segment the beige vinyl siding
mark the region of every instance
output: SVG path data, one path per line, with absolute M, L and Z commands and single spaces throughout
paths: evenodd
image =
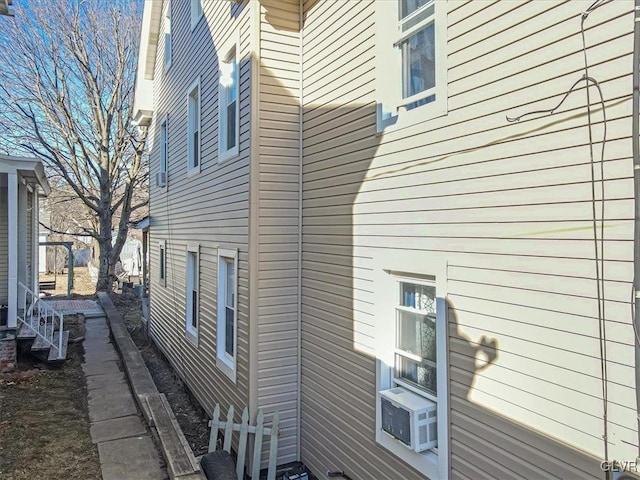
M 8 197 L 7 199 L 8 190 L 6 186 L 0 188 L 0 280 L 0 305 L 8 305 L 8 237 Z
M 258 405 L 268 415 L 279 410 L 282 433 L 279 439 L 278 463 L 283 464 L 297 460 L 298 373 L 298 284 L 299 146 L 300 142 L 299 125 L 299 81 L 300 61 L 299 0 L 271 0 L 260 2 L 260 10 L 259 163 L 258 167 L 259 197 L 258 292 L 258 369 L 257 392 Z M 264 450 L 263 462 L 268 458 Z
M 375 135 L 375 9 L 371 2 L 318 1 L 305 3 L 304 54 L 303 280 L 302 299 L 302 459 L 318 476 L 329 470 L 343 470 L 353 478 L 421 478 L 420 474 L 375 443 L 375 328 L 376 302 L 373 272 L 385 268 L 384 258 L 409 249 L 418 257 L 446 261 L 449 320 L 450 466 L 452 478 L 599 478 L 603 446 L 602 393 L 591 204 L 591 177 L 584 89 L 577 90 L 554 116 L 509 124 L 504 117 L 553 106 L 583 72 L 579 17 L 584 7 L 581 2 L 448 2 L 448 114 L 398 131 Z M 600 82 L 607 106 L 608 138 L 604 167 L 605 213 L 604 279 L 611 455 L 632 456 L 624 442 L 636 443 L 633 334 L 629 303 L 633 265 L 633 196 L 631 148 L 631 100 L 632 2 L 610 2 L 587 19 L 589 74 Z M 475 355 L 483 336 L 497 341 L 497 359 L 485 368 L 477 368 Z M 602 137 L 602 116 L 596 104 L 592 112 L 596 143 Z
M 249 401 L 248 225 L 249 207 L 249 119 L 251 62 L 249 52 L 250 12 L 249 3 L 203 2 L 204 16 L 192 32 L 190 26 L 189 2 L 174 1 L 172 5 L 172 62 L 168 71 L 164 72 L 164 36 L 161 28 L 154 80 L 154 115 L 151 130 L 151 165 L 152 179 L 159 168 L 159 125 L 168 114 L 168 184 L 166 188 L 157 188 L 152 182 L 150 211 L 151 313 L 150 332 L 173 366 L 208 414 L 212 414 L 215 403 L 220 403 L 224 411 L 232 403 L 239 416 Z M 238 249 L 238 293 L 237 382 L 233 384 L 216 366 L 217 298 L 217 282 L 218 248 Z M 218 164 L 218 66 L 217 49 L 227 42 L 236 31 L 240 32 L 239 63 L 239 156 Z M 199 244 L 199 327 L 197 348 L 188 340 L 185 333 L 186 246 Z M 199 76 L 200 82 L 201 128 L 201 173 L 187 177 L 187 89 Z M 166 288 L 159 279 L 159 241 L 166 241 Z

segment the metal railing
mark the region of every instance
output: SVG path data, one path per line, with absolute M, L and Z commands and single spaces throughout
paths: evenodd
M 64 359 L 63 352 L 64 322 L 62 313 L 58 312 L 45 302 L 40 301 L 39 297 L 26 286 L 18 281 L 18 286 L 25 293 L 22 297 L 22 308 L 17 316 L 20 323 L 24 325 L 34 332 L 37 338 L 39 338 L 52 348 L 57 348 L 57 359 Z M 58 335 L 57 342 L 54 338 L 54 335 L 57 330 Z

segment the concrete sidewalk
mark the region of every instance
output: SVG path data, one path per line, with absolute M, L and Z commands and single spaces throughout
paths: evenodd
M 109 329 L 104 317 L 87 318 L 85 322 L 86 332 L 84 341 L 85 361 L 82 367 L 86 376 L 88 391 L 89 414 L 91 425 L 91 436 L 93 443 L 97 444 L 100 460 L 103 480 L 155 480 L 167 478 L 166 470 L 161 467 L 159 454 L 149 433 L 138 414 L 130 389 L 123 372 L 119 368 L 118 355 L 110 341 Z

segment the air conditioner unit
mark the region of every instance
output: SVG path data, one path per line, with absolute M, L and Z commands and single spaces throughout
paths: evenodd
M 380 391 L 382 430 L 415 452 L 420 452 L 437 447 L 437 404 L 402 387 L 397 387 Z
M 167 182 L 167 172 L 161 171 L 156 174 L 156 184 L 158 187 L 162 187 L 166 186 Z

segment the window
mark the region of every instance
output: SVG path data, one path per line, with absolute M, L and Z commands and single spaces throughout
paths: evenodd
M 159 172 L 166 174 L 167 170 L 168 156 L 168 117 L 165 117 L 160 126 L 160 161 Z
M 201 154 L 200 121 L 200 90 L 199 79 L 190 88 L 188 95 L 188 169 L 187 167 L 188 174 L 200 172 Z
M 218 143 L 219 147 L 219 161 L 223 161 L 237 155 L 239 151 L 238 143 L 239 139 L 239 127 L 238 123 L 239 111 L 238 86 L 239 80 L 238 75 L 237 54 L 238 42 L 221 51 L 226 52 L 219 62 L 219 78 L 218 97 L 219 119 Z
M 376 353 L 377 361 L 376 442 L 431 479 L 447 478 L 448 464 L 448 409 L 447 332 L 445 291 L 446 265 L 439 265 L 431 269 L 443 274 L 437 276 L 420 273 L 405 273 L 418 265 L 432 267 L 434 263 L 406 252 L 398 252 L 397 256 L 374 260 L 385 267 L 376 279 L 376 334 L 378 345 Z
M 217 365 L 235 384 L 236 378 L 237 329 L 237 250 L 231 250 L 219 249 L 218 254 L 218 303 L 217 326 Z
M 199 322 L 199 297 L 199 246 L 187 246 L 186 273 L 186 330 L 188 338 L 197 345 Z
M 164 16 L 165 20 L 164 31 L 164 70 L 167 71 L 171 65 L 172 57 L 172 43 L 171 20 L 171 0 L 167 0 L 165 7 Z
M 159 244 L 159 278 L 161 286 L 166 286 L 166 242 L 162 240 Z
M 446 113 L 446 2 L 434 0 L 399 0 L 376 3 L 377 15 L 377 76 L 378 114 L 378 132 L 388 128 L 398 128 L 441 115 Z M 397 22 L 389 23 L 388 18 L 396 18 Z M 396 67 L 390 69 L 390 64 Z
M 203 15 L 202 0 L 191 0 L 191 30 L 193 30 L 198 23 L 200 19 Z
M 394 383 L 416 390 L 420 394 L 432 400 L 437 400 L 437 361 L 435 285 L 418 284 L 400 281 L 400 304 L 396 307 Z

